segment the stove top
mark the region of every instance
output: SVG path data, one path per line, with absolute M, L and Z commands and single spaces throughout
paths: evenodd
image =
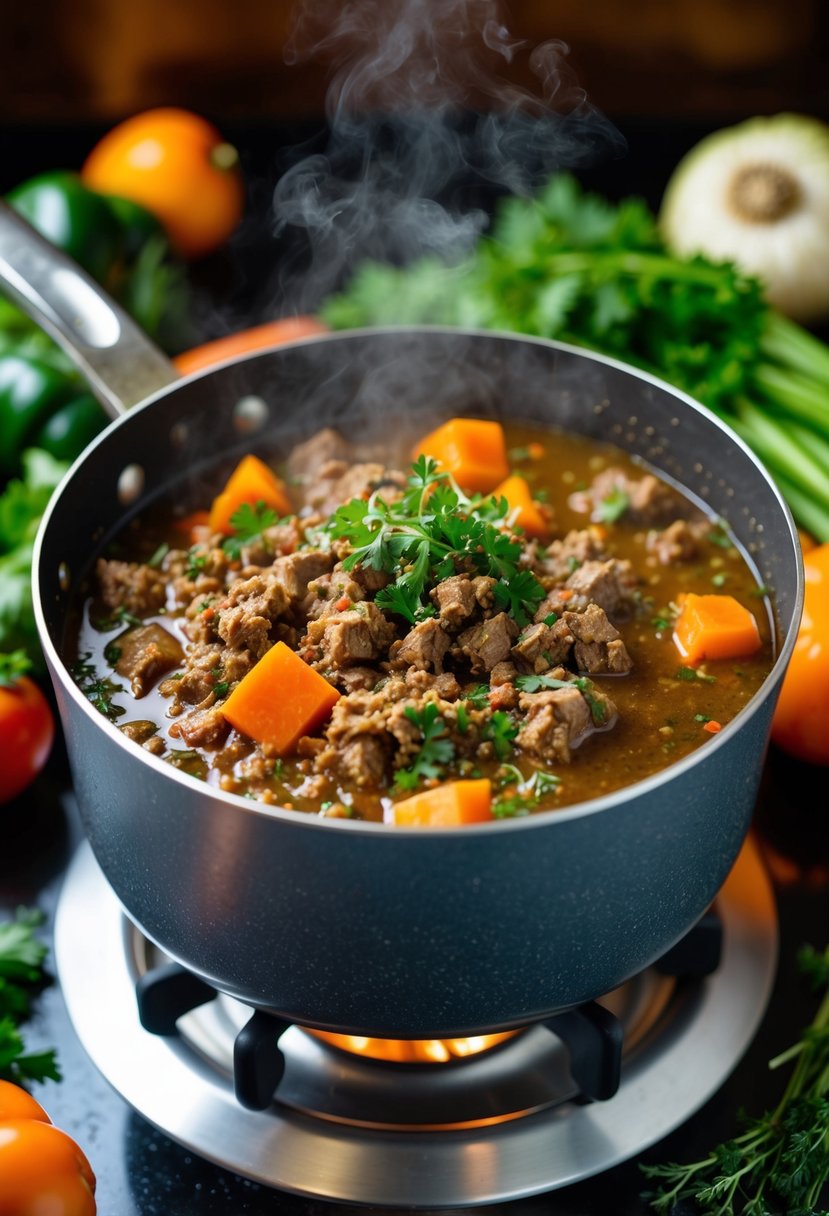
M 63 994 L 77 1035 L 98 1069 L 136 1111 L 183 1147 L 248 1179 L 304 1197 L 383 1206 L 434 1208 L 488 1204 L 561 1188 L 634 1157 L 688 1119 L 723 1083 L 753 1038 L 769 998 L 776 965 L 777 931 L 774 898 L 754 846 L 746 844 L 715 905 L 724 930 L 721 966 L 705 980 L 676 980 L 652 968 L 601 1000 L 625 1029 L 620 1086 L 606 1102 L 584 1102 L 572 1078 L 565 1044 L 543 1026 L 531 1027 L 492 1049 L 446 1064 L 393 1064 L 368 1060 L 328 1045 L 294 1025 L 278 1039 L 286 1065 L 273 1102 L 260 1112 L 242 1108 L 233 1094 L 233 1044 L 251 1009 L 223 995 L 182 1016 L 175 1036 L 153 1036 L 140 1025 L 135 993 L 136 980 L 167 960 L 126 918 L 86 844 L 77 852 L 66 877 L 55 923 L 55 954 Z

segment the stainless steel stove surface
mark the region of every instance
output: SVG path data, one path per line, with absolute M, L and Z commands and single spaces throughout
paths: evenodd
M 439 1208 L 488 1204 L 561 1188 L 632 1158 L 682 1124 L 720 1087 L 750 1043 L 765 1010 L 774 977 L 777 948 L 776 912 L 770 885 L 753 845 L 747 844 L 716 902 L 723 929 L 723 952 L 719 968 L 705 980 L 674 980 L 652 968 L 601 1000 L 625 1028 L 620 1087 L 607 1102 L 580 1101 L 563 1044 L 543 1026 L 532 1027 L 494 1048 L 447 1063 L 379 1063 L 331 1046 L 293 1026 L 279 1039 L 286 1066 L 273 1103 L 263 1112 L 240 1107 L 233 1091 L 233 1043 L 251 1010 L 223 995 L 180 1018 L 178 1036 L 155 1037 L 140 1026 L 134 989 L 136 980 L 166 959 L 125 917 L 86 844 L 80 848 L 69 869 L 55 919 L 55 952 L 60 981 L 72 1023 L 94 1064 L 134 1109 L 185 1149 L 259 1183 L 306 1197 L 381 1206 Z

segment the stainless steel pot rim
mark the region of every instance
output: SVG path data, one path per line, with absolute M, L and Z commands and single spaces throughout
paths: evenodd
M 203 379 L 220 370 L 289 349 L 363 338 L 397 336 L 402 333 L 505 340 L 556 350 L 616 369 L 671 395 L 679 404 L 705 417 L 747 456 L 771 489 L 787 525 L 796 557 L 796 587 L 792 622 L 781 642 L 775 663 L 760 688 L 731 722 L 700 748 L 648 778 L 598 798 L 522 817 L 450 828 L 419 828 L 415 838 L 438 837 L 445 840 L 483 834 L 539 830 L 554 820 L 563 822 L 609 811 L 631 800 L 650 793 L 677 777 L 691 773 L 711 751 L 726 745 L 736 731 L 755 714 L 768 695 L 770 686 L 781 680 L 795 643 L 804 597 L 804 571 L 796 527 L 789 507 L 760 460 L 746 443 L 707 407 L 660 378 L 615 358 L 555 340 L 507 331 L 437 326 L 392 326 L 344 330 L 301 338 L 227 359 L 177 380 L 110 423 L 73 463 L 57 487 L 43 515 L 33 546 L 32 577 L 34 613 L 41 643 L 50 665 L 60 675 L 62 685 L 79 709 L 103 729 L 111 741 L 190 790 L 196 781 L 210 797 L 247 813 L 272 818 L 298 828 L 385 836 L 397 840 L 407 835 L 391 824 L 342 819 L 324 819 L 222 791 L 169 765 L 161 759 L 137 748 L 117 727 L 94 708 L 75 683 L 49 633 L 42 608 L 39 575 L 43 539 L 60 502 L 64 487 L 69 484 L 92 450 L 106 443 L 111 433 L 182 386 Z

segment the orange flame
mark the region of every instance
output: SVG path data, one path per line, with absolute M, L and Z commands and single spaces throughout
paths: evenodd
M 444 1063 L 455 1058 L 462 1058 L 480 1053 L 514 1036 L 518 1031 L 514 1030 L 492 1034 L 458 1038 L 405 1040 L 365 1037 L 314 1030 L 307 1030 L 310 1034 L 345 1051 L 374 1059 L 404 1063 Z

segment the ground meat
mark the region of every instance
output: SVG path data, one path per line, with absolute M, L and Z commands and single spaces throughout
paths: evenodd
M 433 671 L 439 675 L 443 669 L 443 660 L 450 646 L 450 638 L 435 618 L 425 620 L 414 626 L 402 640 L 393 644 L 389 653 L 393 668 L 411 668 L 421 671 Z
M 595 603 L 613 619 L 623 619 L 629 615 L 637 584 L 637 576 L 629 560 L 610 559 L 606 561 L 589 561 L 574 571 L 568 578 L 565 585 L 567 590 L 573 593 L 569 603 L 577 606 Z
M 189 748 L 203 747 L 210 749 L 218 748 L 223 742 L 229 732 L 229 725 L 223 715 L 221 703 L 216 703 L 214 695 L 210 694 L 203 703 L 176 719 L 169 729 L 169 736 L 182 739 Z
M 550 626 L 541 621 L 526 628 L 512 648 L 512 654 L 523 671 L 539 674 L 566 662 L 574 643 L 573 634 L 563 619 L 558 619 Z
M 307 440 L 294 447 L 287 461 L 287 470 L 290 479 L 303 479 L 307 477 L 316 477 L 323 465 L 332 460 L 349 461 L 353 456 L 353 446 L 333 428 L 324 428 L 316 433 Z
M 567 627 L 575 640 L 573 655 L 577 669 L 591 673 L 627 674 L 633 668 L 633 663 L 618 630 L 609 621 L 605 612 L 595 604 L 591 604 L 582 612 L 566 612 L 562 621 L 556 624 Z
M 711 524 L 706 520 L 692 522 L 682 519 L 677 519 L 662 531 L 649 531 L 646 540 L 646 548 L 656 556 L 661 565 L 666 565 L 693 560 L 698 556 L 701 538 L 710 530 Z
M 309 550 L 277 558 L 270 568 L 274 578 L 284 587 L 291 601 L 291 609 L 295 608 L 307 596 L 309 584 L 331 570 L 335 560 L 332 554 L 316 550 Z
M 363 587 L 351 578 L 350 574 L 337 565 L 331 573 L 323 574 L 308 583 L 307 592 L 301 607 L 301 613 L 306 621 L 316 620 L 340 610 L 335 606 L 344 599 L 357 603 L 365 599 Z
M 493 668 L 490 674 L 490 686 L 493 688 L 509 683 L 513 683 L 518 673 L 516 666 L 511 662 L 506 660 L 496 664 Z
M 378 591 L 386 587 L 392 580 L 392 576 L 386 572 L 358 564 L 349 572 L 343 571 L 342 562 L 334 568 L 334 576 L 339 571 L 347 577 L 350 576 L 367 595 L 373 596 Z
M 286 521 L 267 528 L 250 542 L 241 546 L 240 556 L 243 565 L 265 566 L 270 564 L 276 556 L 293 554 L 303 541 L 303 532 L 300 519 L 295 516 Z
M 360 690 L 373 690 L 382 677 L 382 673 L 375 668 L 363 666 L 353 666 L 351 667 L 344 667 L 332 673 L 331 681 L 348 694 Z
M 449 577 L 443 581 L 431 592 L 431 596 L 438 609 L 439 622 L 450 631 L 455 631 L 474 614 L 477 608 L 489 608 L 493 601 L 492 588 L 497 580 L 487 576 L 473 576 L 462 574 Z
M 167 575 L 161 571 L 145 564 L 112 560 L 99 559 L 96 568 L 100 599 L 110 612 L 122 609 L 134 616 L 141 617 L 157 613 L 164 608 L 166 601 L 166 585 Z
M 389 760 L 389 751 L 384 739 L 370 735 L 364 735 L 352 740 L 344 746 L 341 757 L 339 767 L 344 776 L 360 787 L 381 787 L 386 783 Z
M 332 461 L 321 469 L 313 482 L 308 484 L 305 491 L 306 502 L 323 516 L 329 516 L 340 506 L 356 498 L 366 499 L 379 488 L 387 501 L 397 497 L 406 484 L 405 475 L 395 470 L 388 470 L 382 463 L 374 462 L 361 463 L 348 466 L 339 461 Z
M 572 757 L 572 750 L 583 742 L 596 728 L 591 710 L 585 697 L 579 689 L 574 687 L 522 694 L 519 699 L 519 708 L 528 714 L 516 738 L 516 745 L 528 755 L 546 762 L 569 763 Z
M 161 683 L 159 690 L 163 696 L 173 698 L 168 713 L 173 717 L 181 713 L 185 706 L 201 703 L 212 693 L 217 683 L 226 682 L 232 688 L 254 665 L 255 657 L 248 650 L 232 650 L 213 644 L 206 643 L 188 648 L 182 673 L 179 679 L 171 677 Z
M 570 531 L 564 538 L 553 541 L 540 558 L 539 567 L 541 573 L 558 582 L 563 582 L 580 566 L 586 562 L 604 559 L 606 554 L 602 537 L 598 530 L 593 528 Z
M 115 670 L 130 681 L 132 696 L 139 698 L 145 695 L 160 677 L 180 664 L 184 657 L 184 651 L 178 640 L 159 624 L 151 623 L 130 629 L 117 637 L 111 645 L 119 651 Z
M 646 474 L 640 479 L 630 478 L 620 469 L 611 467 L 604 470 L 598 475 L 583 496 L 586 503 L 581 509 L 592 509 L 594 518 L 602 519 L 601 505 L 608 499 L 623 494 L 628 502 L 621 517 L 625 522 L 650 527 L 658 527 L 678 518 L 687 517 L 692 508 L 690 503 L 668 484 L 659 480 L 651 474 Z
M 502 612 L 464 631 L 457 639 L 457 646 L 452 652 L 469 660 L 472 674 L 482 674 L 490 671 L 500 662 L 507 658 L 518 631 L 516 624 L 506 613 Z
M 282 580 L 273 568 L 232 584 L 225 598 L 215 608 L 215 627 L 219 637 L 232 649 L 248 649 L 259 659 L 273 644 L 272 632 L 275 621 L 290 608 L 291 599 Z
M 341 612 L 310 622 L 304 642 L 312 651 L 311 664 L 323 671 L 334 669 L 353 664 L 363 665 L 382 656 L 396 636 L 396 629 L 372 602 L 367 602 L 354 609 Z
M 457 700 L 461 696 L 462 688 L 455 675 L 449 671 L 433 676 L 425 671 L 411 668 L 405 672 L 405 687 L 415 694 L 434 690 L 441 699 L 451 701 Z

